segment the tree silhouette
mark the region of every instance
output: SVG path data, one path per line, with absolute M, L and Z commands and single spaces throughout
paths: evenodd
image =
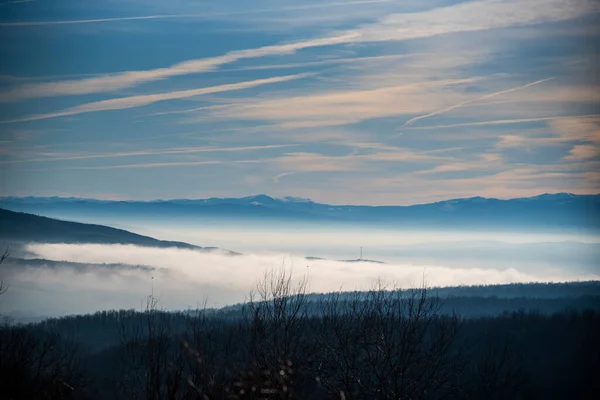
M 2 255 L 0 255 L 0 266 L 9 256 L 9 254 L 8 247 L 7 247 Z M 4 282 L 0 280 L 0 295 L 6 292 L 7 288 L 4 284 Z

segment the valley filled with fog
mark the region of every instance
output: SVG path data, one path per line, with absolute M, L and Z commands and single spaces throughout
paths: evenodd
M 131 245 L 38 243 L 18 246 L 11 249 L 12 258 L 5 261 L 0 278 L 9 285 L 9 291 L 3 296 L 0 313 L 24 320 L 48 316 L 93 312 L 102 309 L 140 308 L 152 292 L 160 301 L 161 307 L 172 310 L 195 308 L 199 306 L 219 307 L 244 301 L 256 282 L 265 272 L 274 268 L 285 268 L 292 271 L 296 278 L 308 277 L 310 292 L 367 289 L 378 279 L 405 287 L 419 286 L 424 282 L 430 286 L 446 286 L 524 282 L 557 282 L 600 279 L 600 272 L 595 260 L 600 259 L 600 236 L 588 233 L 520 233 L 483 231 L 397 229 L 366 224 L 336 223 L 210 220 L 196 219 L 160 221 L 121 218 L 117 220 L 80 217 L 68 219 L 80 222 L 99 223 L 164 240 L 176 240 L 204 247 L 217 247 L 222 250 L 202 251 L 192 249 L 144 247 Z M 231 250 L 241 254 L 231 255 L 223 250 Z

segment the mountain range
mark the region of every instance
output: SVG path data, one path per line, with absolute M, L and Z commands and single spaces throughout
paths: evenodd
M 295 197 L 276 198 L 265 195 L 259 195 L 237 198 L 182 199 L 146 201 L 117 201 L 75 198 L 49 197 L 0 197 L 0 208 L 55 217 L 64 217 L 88 215 L 117 217 L 122 216 L 159 219 L 164 218 L 187 218 L 245 220 L 250 219 L 275 220 L 361 222 L 399 226 L 454 227 L 483 227 L 492 226 L 497 229 L 514 227 L 523 228 L 600 228 L 600 195 L 578 195 L 567 193 L 556 193 L 524 198 L 504 199 L 477 197 L 447 200 L 433 203 L 404 206 L 367 206 L 322 204 L 307 199 Z

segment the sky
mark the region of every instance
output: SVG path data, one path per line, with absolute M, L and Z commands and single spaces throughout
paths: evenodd
M 0 196 L 65 196 L 143 200 L 181 198 L 238 197 L 261 193 L 279 197 L 297 196 L 334 204 L 408 204 L 471 196 L 510 198 L 557 192 L 600 193 L 600 82 L 598 78 L 600 2 L 592 0 L 399 0 L 221 0 L 217 1 L 91 0 L 0 0 Z

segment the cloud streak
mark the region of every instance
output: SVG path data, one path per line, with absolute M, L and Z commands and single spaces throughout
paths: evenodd
M 570 161 L 579 161 L 596 158 L 596 157 L 600 156 L 600 148 L 594 144 L 588 145 L 577 145 L 572 148 L 569 153 L 563 160 Z
M 280 128 L 288 129 L 343 125 L 353 123 L 372 118 L 395 116 L 401 114 L 414 114 L 426 112 L 448 102 L 466 98 L 461 93 L 448 93 L 447 88 L 459 85 L 471 84 L 483 79 L 479 77 L 433 80 L 428 76 L 419 81 L 394 85 L 389 81 L 381 87 L 353 90 L 327 90 L 303 95 L 269 98 L 262 100 L 249 99 L 218 108 L 207 110 L 212 120 L 229 120 L 233 119 L 267 121 L 276 122 Z M 196 118 L 188 122 L 197 122 Z
M 0 164 L 29 163 L 30 162 L 44 162 L 94 159 L 141 156 L 154 155 L 184 154 L 199 153 L 226 152 L 238 152 L 259 150 L 281 148 L 297 146 L 297 144 L 282 144 L 280 145 L 270 145 L 221 148 L 213 147 L 199 147 L 177 148 L 154 150 L 143 150 L 130 152 L 91 154 L 61 157 L 54 157 L 18 160 L 0 161 Z
M 459 103 L 436 111 L 407 120 L 399 129 L 402 129 L 412 124 L 417 121 L 422 120 L 434 116 L 439 115 L 458 108 L 474 103 L 498 96 L 504 94 L 525 89 L 529 87 L 543 83 L 554 79 L 556 78 L 552 77 L 533 82 L 520 86 L 508 89 L 495 92 L 484 96 L 469 100 L 464 101 Z
M 193 166 L 223 164 L 223 161 L 212 160 L 207 161 L 179 162 L 148 163 L 131 164 L 117 165 L 97 166 L 87 167 L 73 167 L 61 168 L 61 170 L 104 170 L 127 169 L 159 168 L 170 167 Z
M 305 10 L 340 7 L 354 5 L 363 5 L 394 2 L 398 0 L 366 0 L 362 1 L 352 1 L 332 3 L 316 4 L 268 9 L 235 11 L 216 13 L 197 13 L 175 14 L 162 14 L 141 16 L 121 17 L 92 19 L 72 20 L 38 21 L 30 21 L 0 22 L 0 27 L 5 28 L 47 26 L 74 25 L 85 24 L 107 23 L 133 21 L 172 19 L 210 19 L 218 17 L 278 12 Z M 4 4 L 21 3 L 28 2 L 34 0 L 20 0 L 6 3 L 0 3 L 0 5 Z
M 523 118 L 509 119 L 495 120 L 471 122 L 455 124 L 441 125 L 417 127 L 407 127 L 406 129 L 422 130 L 439 129 L 443 129 L 459 127 L 495 125 L 517 124 L 521 123 L 540 122 L 562 120 L 567 120 L 581 118 L 600 117 L 600 114 L 589 114 L 585 115 L 557 116 L 553 116 L 534 118 Z
M 0 101 L 20 101 L 28 98 L 97 93 L 105 93 L 171 77 L 212 71 L 223 65 L 246 59 L 291 54 L 303 49 L 366 42 L 398 41 L 424 38 L 453 33 L 478 31 L 572 19 L 600 11 L 600 4 L 592 0 L 513 0 L 509 1 L 488 0 L 484 1 L 473 1 L 422 12 L 393 14 L 381 19 L 374 23 L 363 25 L 355 29 L 338 32 L 329 36 L 290 43 L 233 51 L 221 56 L 186 61 L 168 67 L 142 71 L 130 71 L 93 78 L 22 86 L 0 94 Z
M 280 181 L 280 179 L 286 176 L 293 175 L 301 172 L 303 171 L 290 171 L 292 172 L 287 172 L 281 173 L 277 175 L 274 177 L 273 178 L 274 183 L 278 184 Z
M 0 123 L 11 123 L 33 121 L 81 114 L 93 112 L 124 109 L 140 107 L 162 101 L 187 98 L 195 96 L 239 90 L 251 88 L 267 84 L 279 83 L 299 79 L 305 78 L 313 75 L 304 73 L 243 82 L 181 91 L 175 91 L 166 93 L 147 95 L 140 95 L 106 100 L 89 103 L 69 108 L 59 112 L 35 115 L 17 119 L 4 121 Z

